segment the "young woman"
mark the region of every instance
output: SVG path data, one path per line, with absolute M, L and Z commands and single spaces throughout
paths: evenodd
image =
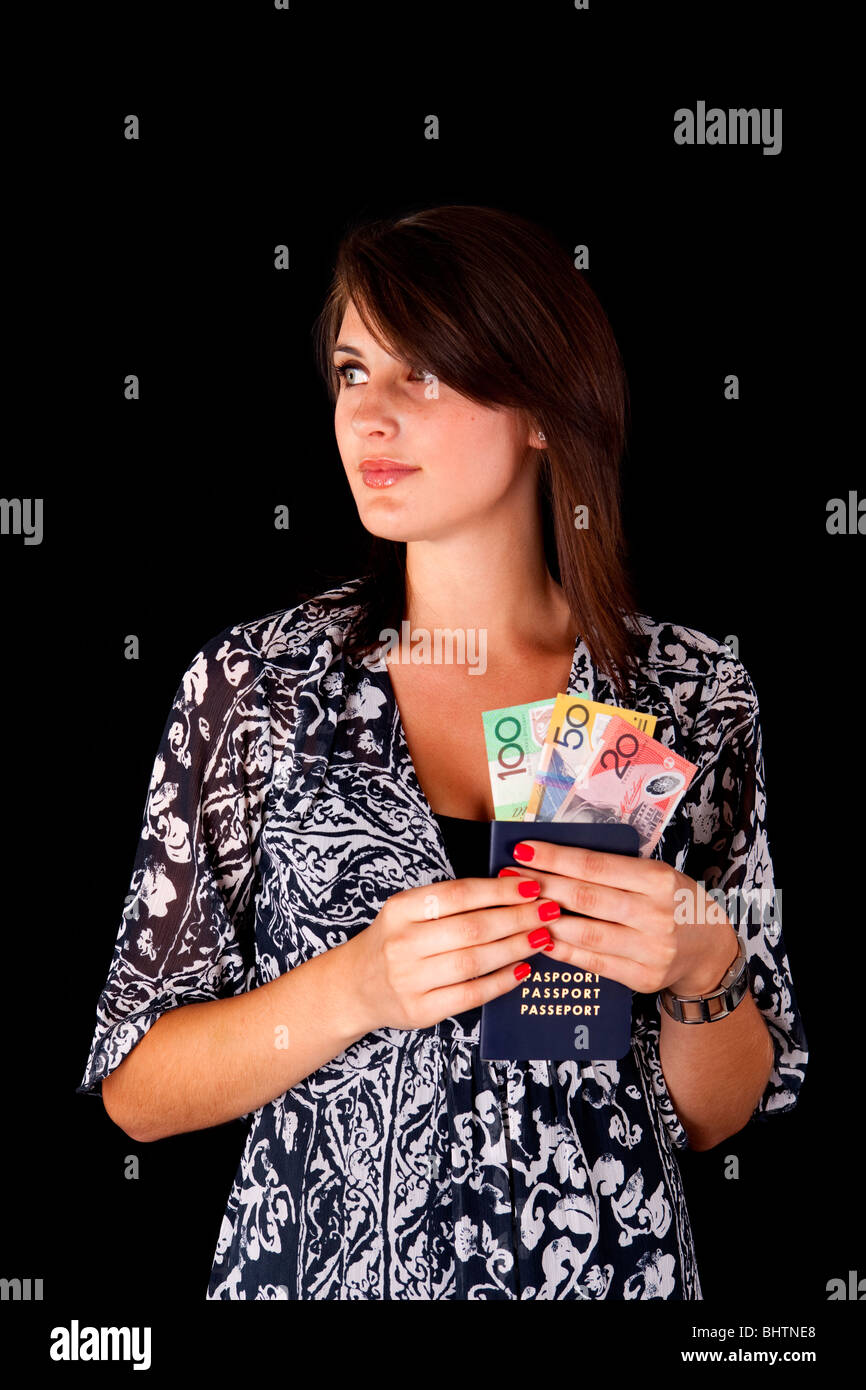
M 698 1299 L 702 1296 L 676 1148 L 710 1148 L 748 1123 L 794 1107 L 808 1056 L 778 921 L 763 914 L 685 923 L 674 905 L 700 886 L 772 897 L 758 703 L 747 670 L 709 635 L 635 612 L 624 567 L 618 479 L 625 434 L 626 386 L 619 352 L 601 306 L 564 251 L 542 229 L 501 210 L 454 206 L 352 229 L 340 247 L 332 289 L 317 325 L 317 350 L 335 407 L 336 440 L 361 523 L 373 537 L 369 571 L 258 620 L 231 626 L 203 645 L 183 676 L 157 752 L 133 876 L 80 1092 L 100 1094 L 115 1123 L 142 1142 L 239 1118 L 249 1124 L 206 1291 L 209 1299 Z M 655 737 L 698 766 L 694 779 L 650 858 L 622 858 L 532 841 L 510 875 L 488 877 L 486 855 L 492 804 L 481 711 L 551 697 L 563 690 L 656 715 Z M 517 986 L 516 971 L 548 929 L 550 960 L 619 981 L 633 991 L 631 1051 L 620 1060 L 496 1062 L 479 1058 L 480 1006 Z M 382 658 L 387 630 L 485 634 L 485 667 Z M 715 991 L 741 953 L 747 988 L 723 1015 L 694 1026 L 662 1001 Z

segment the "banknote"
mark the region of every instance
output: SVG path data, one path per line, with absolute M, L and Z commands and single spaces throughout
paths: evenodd
M 523 819 L 550 717 L 556 702 L 555 696 L 548 699 L 483 711 L 482 716 L 495 819 L 514 821 Z
M 566 694 L 558 694 L 549 720 L 544 744 L 527 804 L 525 820 L 551 821 L 558 818 L 557 814 L 575 782 L 599 748 L 605 731 L 612 718 L 621 717 L 650 736 L 655 732 L 656 716 L 590 700 L 587 693 L 574 692 Z
M 639 855 L 646 857 L 651 854 L 671 816 L 685 793 L 697 770 L 696 766 L 631 724 L 618 715 L 610 719 L 602 737 L 600 746 L 559 807 L 555 820 L 596 823 L 619 822 L 635 826 L 640 838 Z

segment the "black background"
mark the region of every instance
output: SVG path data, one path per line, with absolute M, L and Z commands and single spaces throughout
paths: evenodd
M 244 1140 L 241 1122 L 140 1146 L 112 1124 L 98 1099 L 77 1095 L 129 880 L 155 751 L 181 674 L 204 642 L 226 626 L 296 603 L 298 593 L 359 569 L 366 544 L 336 446 L 331 409 L 312 359 L 310 330 L 326 291 L 337 243 L 348 221 L 457 201 L 512 209 L 548 227 L 565 246 L 589 245 L 589 280 L 613 324 L 630 382 L 632 424 L 624 470 L 625 523 L 641 608 L 723 639 L 734 633 L 761 703 L 771 848 L 792 974 L 811 1049 L 806 1081 L 795 1111 L 744 1130 L 709 1152 L 679 1154 L 694 1226 L 705 1303 L 653 1313 L 595 1305 L 587 1325 L 638 1330 L 633 1356 L 667 1370 L 693 1342 L 685 1325 L 813 1324 L 815 1340 L 752 1345 L 817 1349 L 824 1368 L 849 1340 L 853 1307 L 827 1301 L 827 1280 L 866 1274 L 860 1189 L 858 824 L 862 537 L 827 535 L 827 502 L 862 484 L 862 469 L 839 439 L 840 400 L 854 374 L 823 320 L 840 298 L 846 187 L 832 170 L 835 144 L 790 56 L 794 25 L 786 6 L 537 5 L 505 11 L 492 7 L 293 4 L 288 14 L 261 3 L 182 20 L 157 6 L 78 17 L 59 108 L 27 102 L 17 158 L 34 181 L 17 223 L 28 303 L 7 380 L 25 431 L 5 467 L 4 496 L 44 498 L 44 542 L 0 537 L 8 648 L 3 689 L 7 787 L 4 823 L 7 1105 L 2 1276 L 44 1279 L 44 1304 L 2 1306 L 3 1328 L 57 1375 L 73 1372 L 47 1360 L 48 1328 L 71 1321 L 153 1325 L 155 1368 L 194 1337 L 200 1365 L 217 1366 L 245 1345 L 204 1299 L 214 1246 Z M 674 110 L 707 106 L 783 108 L 783 149 L 675 145 Z M 123 400 L 126 374 L 141 377 L 141 401 Z M 274 270 L 274 246 L 290 246 L 291 270 Z M 123 139 L 127 114 L 140 116 L 141 140 Z M 139 636 L 141 660 L 123 659 L 127 634 Z M 290 507 L 290 530 L 274 531 L 276 505 Z M 723 399 L 727 374 L 739 376 L 740 400 Z M 423 138 L 428 114 L 440 117 L 439 141 Z M 135 1152 L 141 1177 L 124 1178 L 124 1156 Z M 739 1179 L 723 1176 L 729 1154 L 739 1156 Z

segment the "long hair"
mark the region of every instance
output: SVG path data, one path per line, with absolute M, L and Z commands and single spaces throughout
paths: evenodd
M 546 564 L 564 593 L 576 625 L 597 668 L 607 675 L 623 700 L 645 650 L 625 561 L 626 547 L 621 518 L 620 466 L 625 443 L 629 393 L 621 356 L 607 317 L 584 276 L 550 234 L 519 215 L 489 207 L 450 205 L 351 226 L 339 245 L 331 287 L 312 331 L 318 368 L 335 405 L 340 387 L 332 356 L 343 315 L 351 300 L 371 336 L 390 355 L 422 367 L 457 392 L 481 405 L 514 408 L 528 431 L 537 427 L 547 438 L 538 473 Z M 406 543 L 372 536 L 363 581 L 356 593 L 361 612 L 346 636 L 346 652 L 362 658 L 381 644 L 383 628 L 400 629 L 406 598 Z M 586 506 L 587 527 L 576 529 L 577 506 Z

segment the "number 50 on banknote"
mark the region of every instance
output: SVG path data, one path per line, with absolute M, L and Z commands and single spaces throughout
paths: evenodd
M 556 698 L 548 723 L 528 800 L 524 819 L 528 821 L 551 821 L 560 819 L 560 811 L 575 784 L 580 782 L 585 770 L 599 749 L 610 719 L 619 717 L 649 737 L 655 732 L 656 716 L 593 701 L 578 693 L 560 694 Z

